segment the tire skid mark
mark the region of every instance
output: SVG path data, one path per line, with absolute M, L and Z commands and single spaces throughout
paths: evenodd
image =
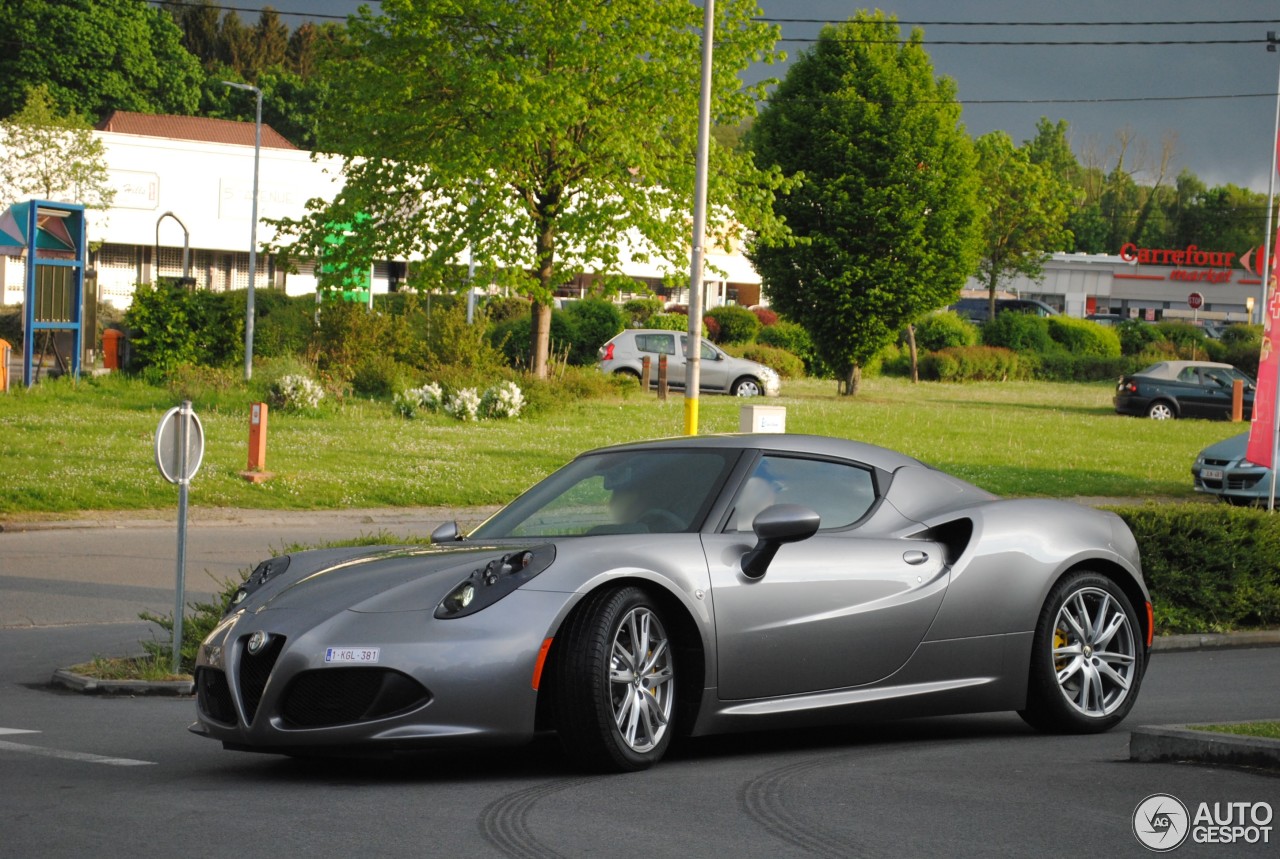
M 485 840 L 504 854 L 515 859 L 563 859 L 562 854 L 539 842 L 532 834 L 528 825 L 533 807 L 544 797 L 597 780 L 599 776 L 565 779 L 540 784 L 509 794 L 494 801 L 484 808 L 479 819 L 481 833 Z
M 788 788 L 791 783 L 816 769 L 833 765 L 857 756 L 857 753 L 835 756 L 826 755 L 790 764 L 760 774 L 745 783 L 739 790 L 739 800 L 746 814 L 758 823 L 770 834 L 812 855 L 840 859 L 873 856 L 877 851 L 869 851 L 867 846 L 823 827 L 788 807 Z

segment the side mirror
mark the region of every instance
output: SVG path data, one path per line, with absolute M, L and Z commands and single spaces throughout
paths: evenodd
M 753 521 L 752 526 L 757 539 L 756 545 L 742 557 L 741 563 L 743 574 L 752 579 L 759 579 L 764 575 L 781 545 L 801 541 L 813 536 L 820 527 L 820 516 L 816 511 L 799 505 L 779 504 L 768 507 L 759 513 Z
M 429 536 L 432 544 L 460 541 L 464 538 L 456 521 L 452 521 L 443 524 L 434 529 Z

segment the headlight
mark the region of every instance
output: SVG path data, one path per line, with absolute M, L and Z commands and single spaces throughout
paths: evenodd
M 487 563 L 484 567 L 473 570 L 467 578 L 457 584 L 440 603 L 434 613 L 436 619 L 451 619 L 471 615 L 495 603 L 549 567 L 555 556 L 554 546 L 547 544 L 506 554 Z

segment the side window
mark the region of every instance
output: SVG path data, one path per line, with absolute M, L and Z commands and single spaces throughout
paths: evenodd
M 863 517 L 875 502 L 874 480 L 869 469 L 849 464 L 766 454 L 759 462 L 738 493 L 726 530 L 749 532 L 755 516 L 770 505 L 785 503 L 802 505 L 819 512 L 822 530 L 845 528 Z
M 636 342 L 638 351 L 670 355 L 674 354 L 674 336 L 667 334 L 648 334 L 644 335 L 636 335 Z
M 1178 375 L 1177 379 L 1181 382 L 1196 384 L 1200 381 L 1198 377 L 1197 369 L 1194 367 L 1185 367 Z

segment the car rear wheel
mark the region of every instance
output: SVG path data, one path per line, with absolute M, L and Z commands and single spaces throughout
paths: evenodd
M 733 394 L 740 397 L 753 397 L 762 395 L 763 389 L 759 381 L 752 377 L 744 377 L 739 379 L 733 384 L 732 391 Z
M 1151 404 L 1148 409 L 1148 417 L 1158 420 L 1175 419 L 1177 416 L 1172 406 L 1167 402 L 1163 401 L 1158 401 Z
M 671 643 L 657 606 L 640 587 L 624 587 L 594 593 L 574 612 L 557 639 L 554 709 L 557 729 L 567 753 L 579 764 L 591 770 L 623 772 L 643 770 L 660 760 L 670 743 L 676 693 L 675 672 Z
M 1094 733 L 1110 729 L 1127 715 L 1136 698 L 1144 671 L 1144 656 L 1140 626 L 1130 600 L 1112 580 L 1096 573 L 1078 572 L 1063 579 L 1049 594 L 1039 617 L 1033 640 L 1026 709 L 1018 713 L 1030 724 L 1040 730 L 1070 733 Z

